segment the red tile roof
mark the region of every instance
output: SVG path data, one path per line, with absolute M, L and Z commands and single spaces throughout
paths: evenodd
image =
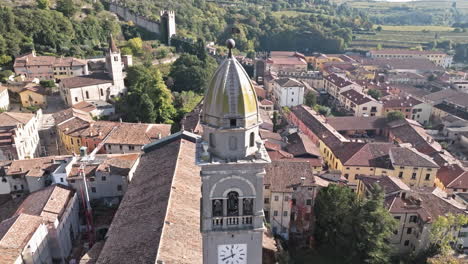
M 389 108 L 408 107 L 413 107 L 419 104 L 423 103 L 423 102 L 414 98 L 410 96 L 406 96 L 408 97 L 402 97 L 387 99 L 382 99 L 383 104 L 384 108 Z
M 142 155 L 139 165 L 109 229 L 106 241 L 97 262 L 98 264 L 109 263 L 155 263 L 159 261 L 167 263 L 202 263 L 202 237 L 199 231 L 200 225 L 200 192 L 201 180 L 199 176 L 200 167 L 195 164 L 196 144 L 176 134 L 164 141 L 159 141 L 146 149 L 146 153 Z M 179 254 L 182 247 L 184 254 Z
M 446 53 L 441 51 L 431 50 L 425 50 L 421 51 L 419 50 L 399 49 L 382 49 L 380 50 L 373 50 L 369 51 L 369 53 L 377 55 L 378 54 L 392 54 L 396 55 L 400 54 L 405 55 L 424 55 L 431 54 L 442 55 L 446 55 Z
M 87 75 L 72 77 L 61 80 L 61 83 L 64 88 L 69 89 L 97 85 L 99 84 L 112 83 L 112 79 L 105 73 L 94 73 L 96 74 Z
M 368 96 L 353 89 L 351 89 L 347 91 L 341 93 L 341 95 L 348 99 L 357 105 L 361 105 L 372 101 L 376 101 L 374 99 Z
M 336 86 L 340 88 L 342 88 L 354 84 L 348 80 L 345 79 L 335 74 L 331 74 L 329 75 L 324 77 L 324 79 L 325 79 L 332 83 Z
M 458 164 L 454 164 L 450 165 L 442 166 L 438 171 L 436 177 L 440 180 L 445 187 L 446 187 L 456 179 L 460 177 L 461 175 L 465 173 L 465 169 L 459 165 Z
M 282 160 L 280 161 L 274 161 L 266 166 L 266 172 L 264 180 L 264 185 L 271 185 L 270 190 L 273 192 L 293 192 L 293 187 L 302 186 L 312 186 L 315 182 L 313 171 L 311 164 L 306 162 L 292 162 L 288 160 Z

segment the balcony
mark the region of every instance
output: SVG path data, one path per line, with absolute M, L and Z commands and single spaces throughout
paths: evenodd
M 217 217 L 213 217 L 212 219 L 212 223 L 213 229 L 228 229 L 233 228 L 237 229 L 242 228 L 252 228 L 253 226 L 253 216 L 249 215 L 251 216 L 237 216 Z

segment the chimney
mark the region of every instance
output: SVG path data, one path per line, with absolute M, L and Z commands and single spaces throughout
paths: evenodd
M 162 138 L 161 132 L 160 134 L 159 132 L 157 138 L 160 139 Z
M 122 118 L 119 118 L 119 122 L 122 123 Z

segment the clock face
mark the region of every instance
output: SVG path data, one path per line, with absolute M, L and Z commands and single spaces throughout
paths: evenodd
M 218 264 L 246 264 L 247 262 L 247 248 L 246 244 L 227 244 L 225 245 L 218 245 Z

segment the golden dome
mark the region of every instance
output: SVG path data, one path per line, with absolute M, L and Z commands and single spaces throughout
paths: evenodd
M 242 128 L 246 128 L 260 124 L 260 119 L 258 113 L 258 102 L 254 87 L 248 75 L 240 63 L 232 56 L 231 49 L 234 45 L 233 41 L 229 40 L 227 44 L 230 49 L 229 55 L 221 64 L 215 73 L 205 94 L 202 116 L 202 122 L 211 126 L 223 128 L 231 128 L 235 127 Z

